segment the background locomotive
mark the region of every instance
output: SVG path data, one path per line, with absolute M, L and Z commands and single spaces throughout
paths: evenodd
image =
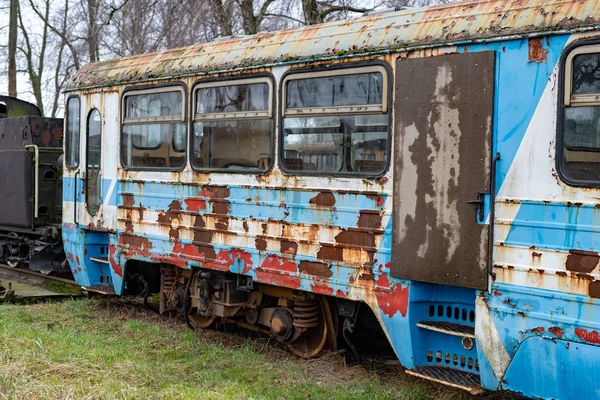
M 5 263 L 12 267 L 22 266 L 28 263 L 30 269 L 47 273 L 69 271 L 63 249 L 61 237 L 61 227 L 62 177 L 61 168 L 63 136 L 63 119 L 42 117 L 39 109 L 33 104 L 7 96 L 0 96 L 0 263 Z

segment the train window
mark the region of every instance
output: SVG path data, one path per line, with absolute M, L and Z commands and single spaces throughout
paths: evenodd
M 193 151 L 192 164 L 194 168 L 206 170 L 225 170 L 229 172 L 255 172 L 265 171 L 270 168 L 272 157 L 272 142 L 273 120 L 272 112 L 273 96 L 273 85 L 270 77 L 207 82 L 198 84 L 194 91 L 194 119 L 192 143 Z
M 283 82 L 283 97 L 285 106 L 283 110 L 282 167 L 286 172 L 364 175 L 376 176 L 383 173 L 387 165 L 389 128 L 387 70 L 381 66 L 312 72 L 301 72 L 288 75 Z
M 562 145 L 558 151 L 559 169 L 566 181 L 575 185 L 588 185 L 597 186 L 600 182 L 600 45 L 575 47 L 565 58 L 564 71 L 564 94 L 562 116 Z
M 69 97 L 67 101 L 66 114 L 66 124 L 65 147 L 66 153 L 65 162 L 67 169 L 74 169 L 78 167 L 79 163 L 80 141 L 80 101 L 79 97 Z
M 126 91 L 122 103 L 123 114 L 122 131 L 122 162 L 125 168 L 146 169 L 180 169 L 184 167 L 187 138 L 187 130 L 185 120 L 185 92 L 182 86 L 169 86 L 157 88 Z
M 102 143 L 101 136 L 102 126 L 100 113 L 97 109 L 93 109 L 89 114 L 87 121 L 87 134 L 86 173 L 85 177 L 86 193 L 86 199 L 87 209 L 90 215 L 95 216 L 99 210 L 101 199 L 101 149 Z

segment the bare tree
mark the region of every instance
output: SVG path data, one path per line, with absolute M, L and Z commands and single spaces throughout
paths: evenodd
M 42 32 L 39 36 L 39 40 L 33 41 L 28 31 L 29 27 L 24 24 L 22 16 L 22 10 L 20 6 L 17 11 L 18 19 L 18 23 L 21 33 L 23 39 L 21 45 L 18 47 L 24 59 L 25 65 L 24 71 L 28 76 L 32 91 L 36 104 L 42 113 L 44 113 L 44 105 L 42 87 L 42 83 L 48 39 L 48 32 L 49 30 L 47 22 L 43 22 Z M 48 21 L 50 10 L 50 0 L 44 0 L 43 21 Z
M 245 34 L 250 35 L 256 34 L 260 31 L 261 25 L 264 19 L 268 14 L 269 7 L 273 4 L 275 0 L 265 0 L 259 8 L 257 14 L 255 11 L 256 6 L 254 0 L 237 0 L 241 11 L 243 28 Z
M 374 8 L 365 8 L 356 6 L 351 0 L 329 0 L 325 1 L 309 0 L 302 0 L 302 7 L 306 26 L 307 25 L 319 24 L 331 20 L 335 20 L 348 17 L 348 12 L 357 13 L 362 13 L 372 11 Z

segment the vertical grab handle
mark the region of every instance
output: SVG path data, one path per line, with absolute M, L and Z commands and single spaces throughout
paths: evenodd
M 74 224 L 77 225 L 77 199 L 78 195 L 77 188 L 77 178 L 79 174 L 79 170 L 78 169 L 75 173 L 74 178 Z
M 494 280 L 496 279 L 496 275 L 493 269 L 493 240 L 494 234 L 495 212 L 496 186 L 496 176 L 497 164 L 501 157 L 500 153 L 497 152 L 492 161 L 491 170 L 490 187 L 490 216 L 489 229 L 488 252 L 488 274 Z

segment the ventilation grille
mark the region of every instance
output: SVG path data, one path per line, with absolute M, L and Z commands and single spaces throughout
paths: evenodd
M 453 320 L 458 322 L 474 324 L 475 320 L 475 310 L 464 307 L 438 304 L 440 305 L 431 304 L 429 305 L 428 314 L 430 318 L 434 318 L 445 319 Z
M 445 352 L 445 353 L 440 350 L 434 351 L 430 349 L 427 353 L 427 362 L 431 364 L 441 365 L 446 364 L 447 366 L 460 368 L 466 370 L 479 371 L 479 366 L 478 361 L 472 357 L 467 357 L 467 356 L 449 352 Z

